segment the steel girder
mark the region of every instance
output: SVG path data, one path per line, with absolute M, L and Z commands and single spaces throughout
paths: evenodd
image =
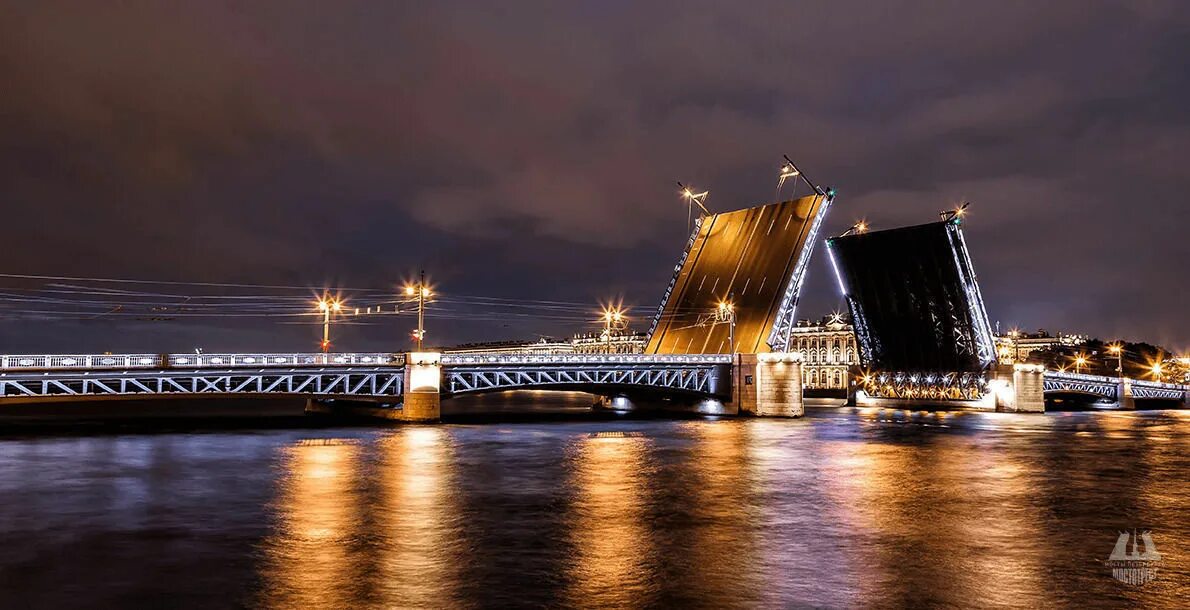
M 7 374 L 0 376 L 0 398 L 81 398 L 107 396 L 233 394 L 257 394 L 335 396 L 370 398 L 399 398 L 403 393 L 404 369 L 389 367 L 359 368 L 338 367 L 325 369 L 266 369 L 250 370 L 236 369 L 180 371 L 176 370 L 73 372 L 30 374 Z
M 1112 399 L 1118 399 L 1118 383 L 1111 381 L 1105 381 L 1090 379 L 1069 378 L 1052 375 L 1047 373 L 1043 380 L 1043 392 L 1073 392 L 1096 395 Z
M 730 391 L 730 375 L 729 364 L 647 365 L 588 365 L 484 366 L 448 366 L 444 368 L 444 392 L 455 394 L 538 387 L 559 386 L 596 390 L 600 388 L 632 386 L 680 391 L 711 396 L 727 395 Z

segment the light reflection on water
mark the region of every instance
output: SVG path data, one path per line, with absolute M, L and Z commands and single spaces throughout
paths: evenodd
M 677 606 L 762 607 L 1137 605 L 1175 608 L 1190 595 L 1190 485 L 1190 418 L 1183 413 L 1089 413 L 1030 416 L 823 409 L 802 420 L 586 421 L 42 438 L 0 440 L 0 533 L 11 551 L 0 556 L 0 591 L 12 605 L 117 607 L 154 603 L 173 606 L 252 605 L 271 607 Z M 1164 557 L 1158 580 L 1141 588 L 1117 583 L 1103 564 L 1120 529 L 1150 529 Z

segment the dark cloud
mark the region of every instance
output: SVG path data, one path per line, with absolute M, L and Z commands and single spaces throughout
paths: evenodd
M 968 234 L 992 317 L 1005 323 L 1153 340 L 1187 349 L 1187 165 L 1190 11 L 1180 2 L 817 3 L 761 2 L 693 2 L 314 3 L 7 3 L 0 25 L 0 192 L 5 208 L 5 272 L 384 287 L 423 265 L 455 293 L 586 300 L 621 291 L 645 311 L 657 303 L 685 235 L 685 212 L 673 195 L 675 178 L 711 189 L 711 208 L 723 210 L 766 200 L 781 153 L 790 153 L 817 179 L 841 189 L 828 229 L 838 231 L 864 216 L 880 227 L 924 221 L 961 198 L 975 201 Z M 200 338 L 241 349 L 276 332 L 278 347 L 301 348 L 307 328 L 275 327 L 266 331 L 202 326 L 89 325 L 85 330 L 0 322 L 0 338 L 18 350 L 74 341 L 165 349 Z M 838 301 L 818 259 L 803 299 L 807 316 L 836 306 Z M 492 328 L 459 324 L 441 333 L 453 339 L 567 330 L 562 324 Z M 361 347 L 385 348 L 405 333 L 376 327 L 353 337 Z

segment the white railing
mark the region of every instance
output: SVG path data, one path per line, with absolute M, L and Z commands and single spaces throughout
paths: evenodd
M 1119 383 L 1120 377 L 1084 374 L 1080 373 L 1074 373 L 1063 371 L 1046 371 L 1045 375 L 1052 378 L 1066 380 L 1074 380 L 1107 384 L 1114 384 Z M 1125 381 L 1131 384 L 1171 389 L 1186 389 L 1190 386 L 1186 386 L 1181 384 L 1162 382 L 1151 380 L 1124 378 Z
M 43 370 L 101 370 L 124 369 L 238 367 L 343 366 L 353 365 L 396 366 L 404 364 L 404 355 L 391 353 L 305 353 L 201 354 L 184 353 L 180 354 L 65 354 L 43 355 L 0 355 L 0 371 Z
M 651 354 L 466 354 L 442 354 L 441 365 L 534 365 L 538 364 L 579 365 L 587 364 L 596 365 L 604 364 L 623 365 L 650 364 L 729 364 L 733 362 L 733 354 L 657 355 Z

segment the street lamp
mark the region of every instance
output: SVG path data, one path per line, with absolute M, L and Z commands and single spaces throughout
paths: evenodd
M 1117 368 L 1118 376 L 1121 380 L 1123 377 L 1122 361 L 1123 345 L 1120 343 L 1115 343 L 1107 347 L 1109 353 L 1115 355 L 1117 359 Z
M 1081 368 L 1087 364 L 1087 359 L 1084 354 L 1079 354 L 1075 359 L 1074 363 L 1075 363 L 1076 374 L 1081 373 Z
M 341 312 L 343 306 L 341 299 L 324 296 L 317 301 L 318 310 L 323 313 L 323 335 L 321 345 L 321 351 L 326 354 L 329 351 L 330 341 L 330 335 L 329 333 L 332 314 Z
M 1163 369 L 1160 362 L 1156 362 L 1151 365 L 1151 374 L 1156 381 L 1160 382 L 1162 379 Z
M 425 333 L 424 326 L 424 312 L 426 300 L 432 296 L 432 291 L 425 281 L 424 269 L 420 274 L 418 283 L 414 284 L 407 284 L 404 289 L 405 296 L 412 298 L 416 298 L 417 303 L 418 321 L 417 329 L 413 332 L 413 337 L 416 341 L 417 351 L 422 351 Z
M 701 210 L 700 219 L 703 215 L 710 216 L 711 214 L 704 204 L 709 195 L 709 191 L 695 192 L 690 188 L 679 181 L 677 184 L 680 189 L 680 193 L 682 197 L 688 203 L 688 230 L 690 230 L 692 219 L 692 209 L 696 203 Z
M 608 306 L 603 309 L 602 319 L 605 324 L 605 333 L 606 353 L 612 353 L 611 346 L 611 336 L 613 323 L 619 328 L 623 321 L 627 319 L 622 309 L 618 306 Z
M 729 343 L 730 353 L 734 353 L 734 333 L 736 322 L 736 317 L 733 303 L 726 301 L 720 301 L 715 312 L 717 322 L 725 322 L 729 323 Z

